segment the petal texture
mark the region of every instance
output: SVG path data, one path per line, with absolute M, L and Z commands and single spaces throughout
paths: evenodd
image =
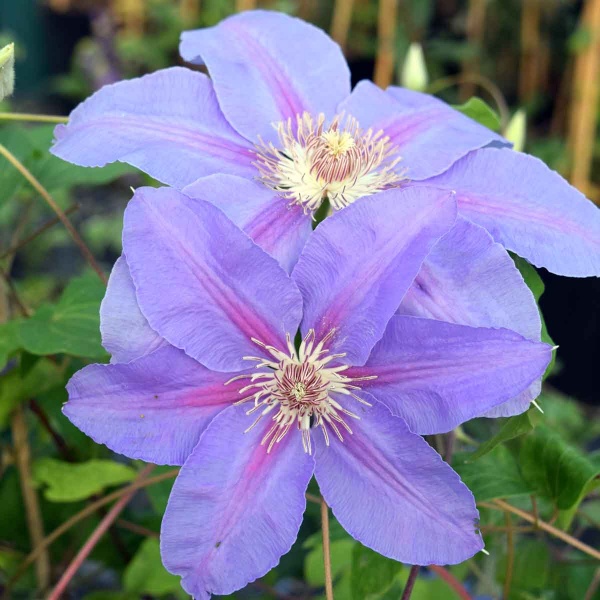
M 535 341 L 540 341 L 541 323 L 538 309 L 534 298 L 514 263 L 502 245 L 494 241 L 490 234 L 483 228 L 459 217 L 454 228 L 438 242 L 423 264 L 413 284 L 405 296 L 398 312 L 402 314 L 437 319 L 443 321 L 477 327 L 507 328 Z M 522 393 L 507 402 L 495 407 L 483 416 L 510 416 L 524 412 L 541 391 L 541 380 L 538 380 Z
M 314 436 L 317 448 L 315 474 L 322 494 L 340 523 L 354 538 L 379 553 L 404 563 L 420 565 L 437 564 L 454 564 L 464 561 L 483 548 L 481 536 L 476 532 L 478 514 L 473 496 L 457 475 L 423 439 L 411 432 L 401 418 L 393 417 L 385 407 L 377 403 L 373 407 L 367 408 L 354 427 L 354 433 L 341 442 L 335 437 L 327 448 L 321 435 Z
M 252 421 L 241 407 L 232 407 L 220 414 L 208 428 L 182 469 L 175 483 L 163 521 L 161 533 L 161 551 L 164 564 L 169 571 L 181 576 L 183 589 L 196 598 L 209 598 L 211 594 L 229 594 L 268 572 L 291 547 L 298 533 L 306 503 L 304 494 L 314 469 L 313 458 L 303 452 L 300 435 L 294 430 L 268 453 L 260 443 L 271 420 L 244 433 Z
M 174 67 L 135 79 L 106 86 L 77 107 L 71 114 L 67 125 L 59 125 L 55 131 L 56 142 L 50 151 L 58 157 L 81 166 L 95 167 L 116 161 L 125 162 L 137 167 L 164 183 L 181 188 L 202 176 L 220 172 L 252 177 L 257 170 L 251 165 L 253 160 L 252 145 L 234 131 L 221 113 L 210 81 L 205 75 L 180 67 Z
M 486 228 L 497 241 L 538 267 L 543 267 L 560 275 L 580 277 L 600 274 L 600 210 L 560 176 L 537 158 L 510 150 L 488 148 L 470 154 L 445 173 L 426 183 L 457 191 L 460 214 Z
M 153 330 L 139 308 L 134 286 L 125 257 L 121 255 L 114 264 L 109 280 L 106 293 L 100 308 L 100 328 L 103 346 L 111 355 L 111 363 L 127 362 L 148 354 L 161 347 L 169 344 Z
M 114 451 L 129 457 L 159 464 L 182 465 L 198 441 L 202 432 L 215 415 L 238 400 L 241 381 L 224 386 L 231 374 L 212 372 L 184 354 L 181 350 L 168 346 L 126 364 L 90 365 L 76 373 L 67 385 L 69 400 L 62 409 L 71 422 L 97 442 L 104 444 Z
M 406 168 L 406 177 L 412 180 L 422 180 L 438 174 L 446 170 L 457 160 L 471 151 L 482 147 L 492 142 L 506 143 L 501 137 L 455 110 L 445 103 L 429 95 L 403 89 L 399 95 L 395 93 L 398 88 L 389 88 L 385 92 L 369 81 L 364 80 L 357 85 L 348 99 L 339 108 L 356 117 L 364 129 L 382 130 L 398 148 L 399 154 L 402 158 L 399 168 Z
M 340 48 L 321 30 L 299 19 L 275 12 L 257 10 L 236 15 L 224 20 L 214 27 L 183 33 L 180 48 L 181 55 L 185 60 L 206 65 L 213 81 L 222 111 L 234 128 L 248 139 L 256 142 L 259 135 L 268 141 L 277 141 L 271 123 L 297 117 L 307 110 L 314 115 L 322 112 L 331 118 L 337 106 L 350 92 L 350 73 Z
M 296 287 L 276 261 L 259 248 L 217 208 L 208 202 L 190 199 L 172 189 L 139 188 L 126 210 L 124 221 L 124 248 L 136 288 L 139 306 L 153 329 L 172 344 L 211 369 L 223 371 L 234 371 L 246 368 L 249 364 L 241 357 L 260 355 L 261 349 L 251 341 L 252 336 L 267 344 L 285 348 L 285 332 L 295 335 L 301 315 L 301 297 Z
M 364 198 L 330 217 L 320 224 L 310 237 L 292 275 L 303 295 L 305 308 L 302 326 L 304 332 L 314 327 L 318 340 L 335 328 L 336 332 L 330 346 L 331 351 L 347 353 L 346 364 L 364 364 L 373 346 L 382 336 L 388 321 L 397 309 L 403 297 L 432 247 L 453 225 L 455 217 L 454 197 L 446 192 L 431 188 L 424 193 L 414 192 L 425 188 L 409 188 L 404 190 L 395 189 Z
M 183 189 L 186 195 L 208 201 L 217 206 L 258 245 L 275 258 L 288 273 L 292 270 L 305 243 L 312 230 L 311 217 L 305 214 L 300 205 L 290 205 L 289 201 L 275 194 L 259 183 L 233 176 L 216 174 L 199 180 Z
M 413 431 L 420 434 L 432 434 L 446 432 L 502 403 L 507 401 L 526 389 L 542 375 L 551 358 L 551 347 L 546 344 L 530 341 L 511 331 L 504 329 L 475 328 L 413 317 L 395 316 L 390 322 L 384 336 L 374 349 L 366 366 L 347 370 L 347 376 L 376 375 L 376 379 L 363 382 L 362 388 L 404 419 Z
M 486 230 L 462 218 L 458 218 L 454 227 L 435 246 L 424 262 L 413 284 L 403 299 L 399 313 L 477 327 L 503 327 L 513 330 L 529 339 L 539 341 L 541 333 L 541 323 L 535 299 L 512 260 L 501 244 L 496 243 Z

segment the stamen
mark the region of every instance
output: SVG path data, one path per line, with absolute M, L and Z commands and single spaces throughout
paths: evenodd
M 332 431 L 340 441 L 344 441 L 342 430 L 351 435 L 352 431 L 344 417 L 359 420 L 359 416 L 341 405 L 342 397 L 350 397 L 367 406 L 372 406 L 356 394 L 361 390 L 354 382 L 374 379 L 375 375 L 352 378 L 341 373 L 350 367 L 346 365 L 327 366 L 332 362 L 345 357 L 345 353 L 329 354 L 326 345 L 335 334 L 333 329 L 316 344 L 315 331 L 311 329 L 302 340 L 297 353 L 290 334 L 286 336 L 287 353 L 253 338 L 255 343 L 273 356 L 273 361 L 255 357 L 244 357 L 244 359 L 256 362 L 256 368 L 269 370 L 236 376 L 226 383 L 249 377 L 250 382 L 239 390 L 244 397 L 235 404 L 240 404 L 253 400 L 253 406 L 245 413 L 249 415 L 260 413 L 246 432 L 252 430 L 262 418 L 277 409 L 271 419 L 272 425 L 261 441 L 261 445 L 266 446 L 268 452 L 286 436 L 293 426 L 300 431 L 305 452 L 312 454 L 311 426 L 321 428 L 326 444 L 329 445 L 328 429 Z M 349 141 L 340 138 L 338 150 Z M 340 394 L 336 399 L 331 394 Z
M 305 213 L 314 213 L 320 206 L 324 199 L 328 198 L 333 209 L 338 210 L 350 204 L 360 197 L 367 196 L 398 185 L 404 179 L 405 171 L 397 168 L 399 161 L 398 150 L 381 131 L 362 130 L 356 119 L 350 116 L 337 115 L 325 129 L 325 115 L 319 114 L 316 119 L 306 112 L 297 116 L 294 124 L 291 118 L 274 125 L 278 133 L 279 147 L 261 140 L 257 147 L 257 159 L 255 163 L 263 183 L 289 200 L 291 205 L 297 204 L 303 207 Z

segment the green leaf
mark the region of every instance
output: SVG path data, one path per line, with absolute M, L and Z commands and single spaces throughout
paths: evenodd
M 41 306 L 32 317 L 22 322 L 19 328 L 19 335 L 24 348 L 33 354 L 44 355 L 63 353 L 90 358 L 102 359 L 107 355 L 101 345 L 99 326 L 99 306 L 105 292 L 105 288 L 96 275 L 90 273 L 74 279 L 69 283 L 58 302 Z
M 75 185 L 98 185 L 108 183 L 127 173 L 135 172 L 134 168 L 120 163 L 116 163 L 100 168 L 86 168 L 77 166 L 62 160 L 52 155 L 49 151 L 54 135 L 54 125 L 40 125 L 32 127 L 25 127 L 21 125 L 10 124 L 0 127 L 0 142 L 8 148 L 32 173 L 51 194 L 69 188 Z M 3 166 L 0 170 L 0 187 L 4 198 L 9 199 L 21 189 L 32 189 L 20 173 L 14 168 Z
M 4 375 L 0 377 L 0 428 L 6 426 L 11 412 L 18 404 L 46 391 L 57 385 L 63 385 L 63 376 L 60 368 L 52 362 L 46 359 L 38 360 L 25 371 L 17 366 Z
M 535 492 L 554 501 L 559 509 L 566 510 L 579 503 L 583 498 L 586 488 L 600 472 L 600 465 L 595 464 L 574 447 L 565 442 L 559 435 L 544 426 L 540 426 L 531 434 L 524 439 L 520 453 L 520 464 L 523 476 L 533 488 Z
M 135 555 L 127 567 L 124 574 L 124 587 L 126 592 L 133 592 L 141 596 L 146 594 L 160 596 L 168 594 L 175 594 L 179 597 L 187 598 L 180 585 L 180 578 L 170 573 L 163 567 L 160 555 L 159 540 L 152 538 L 148 538 L 143 541 Z
M 457 454 L 453 462 L 453 466 L 465 483 L 473 493 L 478 502 L 487 501 L 498 498 L 507 498 L 531 494 L 536 487 L 524 479 L 515 458 L 505 446 L 499 445 L 476 462 L 466 462 L 470 457 L 465 453 Z
M 353 550 L 352 559 L 351 582 L 352 592 L 354 600 L 364 600 L 375 597 L 389 589 L 398 573 L 402 570 L 402 564 L 379 554 L 357 542 Z
M 0 372 L 5 367 L 11 355 L 21 347 L 21 343 L 18 333 L 19 321 L 14 320 L 6 323 L 0 324 Z
M 525 260 L 518 256 L 511 254 L 511 255 L 525 282 L 532 292 L 537 303 L 539 303 L 540 298 L 545 290 L 545 285 L 534 267 Z M 542 341 L 554 347 L 555 345 L 548 332 L 542 312 L 538 308 L 542 325 L 541 336 Z M 543 379 L 546 379 L 552 372 L 554 368 L 556 359 L 556 352 L 552 352 L 552 358 L 544 374 Z
M 534 426 L 532 422 L 532 417 L 535 418 L 533 411 L 538 412 L 534 407 L 523 414 L 505 419 L 500 431 L 490 439 L 484 443 L 470 456 L 469 461 L 474 461 L 484 456 L 494 449 L 495 447 L 504 442 L 515 438 L 525 434 L 533 430 Z
M 488 104 L 478 97 L 471 97 L 468 101 L 461 105 L 454 105 L 453 108 L 482 125 L 494 131 L 499 131 L 500 127 L 500 119 L 498 115 Z
M 347 535 L 346 539 L 334 541 L 331 541 L 330 550 L 332 577 L 335 583 L 334 588 L 334 596 L 341 598 L 351 598 L 351 578 L 350 574 L 352 562 L 353 549 L 356 542 Z M 322 543 L 316 545 L 306 556 L 304 562 L 304 570 L 306 581 L 311 585 L 316 587 L 324 586 L 325 582 L 324 573 L 323 550 Z M 320 532 L 316 535 L 322 535 Z
M 540 540 L 529 538 L 519 539 L 515 549 L 515 559 L 513 567 L 511 592 L 509 600 L 522 598 L 518 591 L 524 591 L 544 590 L 550 574 L 550 553 L 547 545 Z M 496 579 L 499 583 L 503 583 L 506 575 L 507 557 L 504 553 L 497 564 Z
M 42 458 L 34 462 L 32 469 L 33 480 L 38 484 L 47 486 L 44 490 L 44 496 L 49 500 L 55 502 L 72 502 L 85 499 L 97 493 L 101 492 L 104 488 L 125 483 L 134 479 L 137 473 L 133 468 L 123 464 L 108 460 L 91 460 L 81 463 L 70 463 L 51 458 Z

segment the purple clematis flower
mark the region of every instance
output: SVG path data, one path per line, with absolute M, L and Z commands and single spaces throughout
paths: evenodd
M 63 411 L 77 427 L 117 452 L 159 464 L 183 464 L 169 501 L 161 532 L 161 551 L 166 568 L 183 577 L 182 586 L 197 598 L 232 592 L 272 569 L 296 539 L 305 506 L 305 491 L 313 473 L 338 522 L 356 539 L 384 555 L 413 564 L 458 563 L 484 547 L 475 525 L 478 515 L 471 493 L 419 434 L 445 431 L 516 396 L 542 374 L 551 357 L 551 347 L 504 329 L 476 328 L 394 313 L 431 249 L 455 227 L 455 196 L 437 188 L 417 187 L 373 195 L 322 222 L 305 245 L 291 276 L 210 202 L 192 199 L 169 188 L 137 190 L 124 215 L 123 256 L 115 265 L 102 309 L 103 342 L 117 363 L 84 367 L 68 384 L 69 400 Z
M 497 242 L 536 265 L 566 276 L 600 275 L 600 213 L 586 198 L 536 158 L 512 151 L 502 138 L 433 97 L 393 86 L 384 91 L 364 80 L 351 91 L 349 71 L 339 47 L 320 30 L 298 19 L 274 12 L 252 11 L 230 17 L 214 27 L 183 33 L 180 51 L 186 61 L 206 65 L 211 77 L 183 68 L 168 69 L 137 79 L 105 87 L 73 111 L 68 125 L 57 127 L 54 154 L 79 165 L 98 166 L 117 160 L 129 162 L 163 182 L 187 192 L 207 193 L 205 186 L 195 189 L 196 179 L 219 173 L 222 196 L 204 199 L 228 205 L 226 213 L 290 271 L 310 231 L 310 215 L 326 197 L 334 208 L 341 208 L 364 196 L 395 186 L 433 185 L 456 191 L 460 216 L 486 229 Z M 240 177 L 255 182 L 240 193 Z M 445 297 L 452 304 L 451 289 Z

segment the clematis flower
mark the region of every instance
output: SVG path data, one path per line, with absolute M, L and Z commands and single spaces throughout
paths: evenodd
M 70 380 L 64 413 L 79 429 L 119 453 L 160 464 L 183 464 L 169 500 L 161 531 L 161 551 L 166 568 L 182 577 L 183 588 L 197 598 L 230 593 L 270 570 L 295 541 L 305 507 L 305 491 L 313 473 L 338 522 L 356 539 L 384 555 L 413 564 L 458 563 L 484 547 L 475 525 L 478 515 L 471 492 L 419 435 L 446 430 L 517 395 L 541 375 L 550 359 L 551 348 L 504 329 L 475 328 L 394 313 L 431 248 L 452 229 L 457 215 L 454 196 L 438 189 L 422 187 L 387 191 L 358 202 L 321 223 L 306 244 L 291 276 L 211 203 L 189 198 L 170 188 L 140 188 L 126 209 L 123 235 L 124 255 L 115 265 L 102 309 L 103 340 L 118 363 L 87 366 Z
M 68 125 L 57 127 L 54 154 L 79 165 L 98 166 L 117 160 L 131 163 L 167 184 L 182 190 L 202 177 L 219 173 L 227 176 L 221 184 L 230 191 L 222 200 L 259 245 L 263 245 L 290 270 L 310 232 L 310 215 L 327 198 L 334 209 L 345 207 L 357 199 L 394 186 L 433 185 L 456 191 L 460 215 L 490 232 L 495 240 L 535 265 L 566 276 L 600 275 L 600 215 L 594 205 L 536 158 L 510 150 L 505 140 L 429 95 L 392 86 L 385 91 L 363 80 L 351 92 L 349 70 L 339 47 L 320 30 L 300 20 L 277 12 L 251 11 L 232 16 L 216 26 L 183 33 L 180 51 L 186 61 L 206 65 L 211 78 L 184 68 L 168 69 L 137 79 L 105 87 L 73 111 Z M 247 186 L 243 196 L 236 192 L 240 177 L 256 182 L 253 193 Z

